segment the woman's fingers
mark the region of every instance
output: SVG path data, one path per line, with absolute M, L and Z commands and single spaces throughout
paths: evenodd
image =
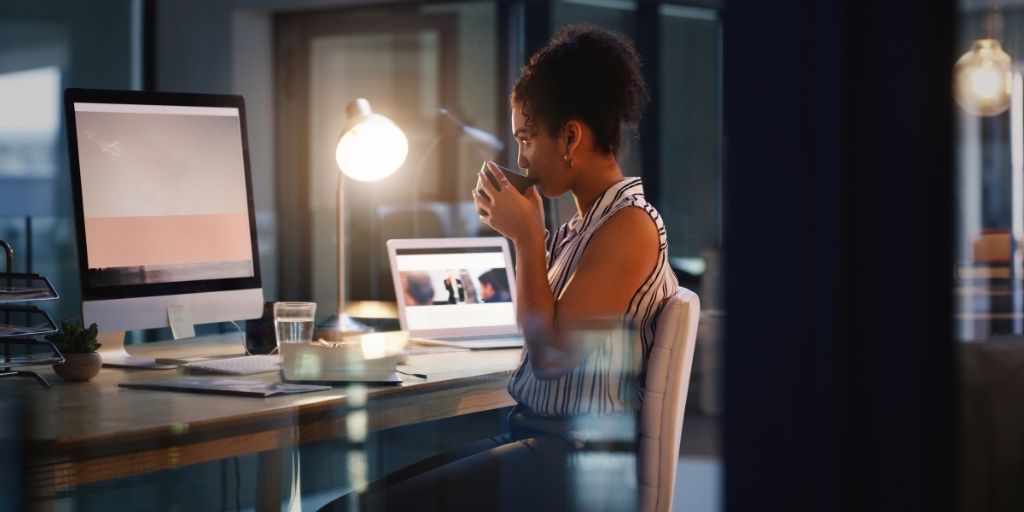
M 526 190 L 523 195 L 535 203 L 542 201 L 536 185 L 530 185 Z
M 493 183 L 501 183 L 494 175 L 494 171 L 491 169 L 490 165 L 486 165 L 479 173 L 478 186 L 492 201 L 500 191 Z M 499 170 L 498 174 L 501 174 Z
M 506 175 L 501 170 L 494 162 L 486 161 L 486 167 L 499 185 L 499 190 L 506 190 L 514 187 L 508 179 Z
M 474 200 L 486 201 L 484 202 L 490 203 L 493 201 L 491 196 L 485 192 L 483 186 L 483 182 L 487 181 L 486 177 L 479 176 L 476 186 L 473 190 L 473 194 Z
M 498 166 L 492 162 L 488 161 L 479 172 L 477 187 L 473 192 L 476 210 L 483 222 L 494 229 L 507 235 L 503 230 L 510 228 L 508 224 L 512 219 L 521 217 L 525 214 L 529 214 L 529 208 L 526 203 L 531 202 L 540 205 L 539 196 L 533 191 L 535 197 L 527 201 L 516 197 L 519 193 Z
M 488 217 L 490 213 L 490 203 L 489 198 L 484 195 L 479 188 L 474 188 L 471 193 L 474 199 L 474 202 L 477 213 L 482 217 Z

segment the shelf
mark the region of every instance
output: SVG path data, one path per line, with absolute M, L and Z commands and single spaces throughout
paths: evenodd
M 50 342 L 18 338 L 5 338 L 0 340 L 0 368 L 6 369 L 25 366 L 46 365 L 64 363 L 64 358 L 56 348 Z
M 0 340 L 10 337 L 28 337 L 49 334 L 57 331 L 57 326 L 47 313 L 37 307 L 29 305 L 20 305 L 0 304 Z
M 0 273 L 0 304 L 29 302 L 58 299 L 59 296 L 49 280 L 39 274 L 13 273 Z

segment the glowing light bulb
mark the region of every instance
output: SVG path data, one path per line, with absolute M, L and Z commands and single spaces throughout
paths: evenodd
M 966 111 L 975 115 L 988 116 L 998 115 L 1006 111 L 1010 104 L 1012 73 L 1012 61 L 1009 55 L 1002 50 L 1000 42 L 995 39 L 980 39 L 975 41 L 971 50 L 966 53 L 957 61 L 954 71 L 954 99 Z
M 339 169 L 351 178 L 362 181 L 372 181 L 384 178 L 395 172 L 403 164 L 408 152 L 408 141 L 403 132 L 388 118 L 370 111 L 369 103 L 363 99 L 357 99 L 349 107 L 350 121 L 338 143 L 336 150 L 336 161 Z

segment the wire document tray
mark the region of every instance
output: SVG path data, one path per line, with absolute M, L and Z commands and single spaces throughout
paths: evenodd
M 0 304 L 57 299 L 59 296 L 48 279 L 38 274 L 16 273 L 0 273 Z
M 57 331 L 57 327 L 49 314 L 33 305 L 15 305 L 16 301 L 22 303 L 52 300 L 60 297 L 48 279 L 38 274 L 13 272 L 14 262 L 14 251 L 7 242 L 0 240 L 0 244 L 6 264 L 5 272 L 0 274 L 0 377 L 31 377 L 48 389 L 51 383 L 35 371 L 13 370 L 18 367 L 64 363 L 65 359 L 59 350 L 49 341 L 38 340 L 33 337 L 49 334 Z
M 5 340 L 0 350 L 0 368 L 8 369 L 16 367 L 57 364 L 64 362 L 64 358 L 56 348 L 49 342 L 30 339 L 14 338 Z
M 0 338 L 40 336 L 56 332 L 57 326 L 49 315 L 44 311 L 34 306 L 24 305 L 0 305 Z

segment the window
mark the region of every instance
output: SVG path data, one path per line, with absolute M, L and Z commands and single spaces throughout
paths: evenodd
M 336 188 L 341 175 L 333 158 L 337 138 L 346 123 L 345 106 L 359 96 L 368 99 L 374 111 L 390 117 L 406 133 L 410 149 L 403 167 L 384 180 L 367 183 L 346 179 L 344 184 L 346 215 L 346 284 L 348 300 L 390 300 L 394 296 L 384 243 L 393 238 L 474 236 L 485 231 L 474 211 L 469 193 L 483 160 L 497 158 L 494 153 L 459 135 L 453 123 L 438 111 L 443 107 L 462 121 L 491 133 L 500 133 L 499 125 L 507 123 L 507 113 L 498 109 L 496 7 L 491 1 L 343 9 L 326 13 L 279 15 L 278 52 L 289 57 L 277 69 L 284 84 L 279 137 L 286 141 L 281 157 L 290 170 L 287 178 L 279 177 L 279 225 L 296 227 L 280 233 L 281 297 L 310 298 L 322 306 L 317 310 L 325 317 L 337 308 Z

